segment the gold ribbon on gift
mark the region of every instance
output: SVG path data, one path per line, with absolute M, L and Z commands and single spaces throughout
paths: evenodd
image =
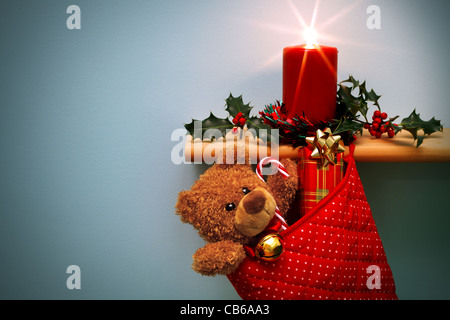
M 337 135 L 333 135 L 330 128 L 327 128 L 323 131 L 318 129 L 314 137 L 307 137 L 306 140 L 309 146 L 313 147 L 314 149 L 311 155 L 312 159 L 320 159 L 323 168 L 330 164 L 336 165 L 337 154 L 346 151 L 341 140 L 341 136 Z

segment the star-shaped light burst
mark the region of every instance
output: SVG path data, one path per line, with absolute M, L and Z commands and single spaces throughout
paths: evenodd
M 337 154 L 345 151 L 344 147 L 341 143 L 341 136 L 337 135 L 333 136 L 330 128 L 326 128 L 324 131 L 317 129 L 315 137 L 307 137 L 306 140 L 307 143 L 314 148 L 314 149 L 311 155 L 312 158 L 321 160 L 322 167 L 326 167 L 330 163 L 334 165 L 337 163 L 336 158 Z

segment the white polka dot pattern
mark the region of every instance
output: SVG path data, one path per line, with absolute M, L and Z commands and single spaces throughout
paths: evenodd
M 325 198 L 308 214 L 281 233 L 285 243 L 285 251 L 279 260 L 272 262 L 262 261 L 247 257 L 237 270 L 228 277 L 238 293 L 242 298 L 251 300 L 262 299 L 266 300 L 273 299 L 397 299 L 394 280 L 368 203 L 353 158 L 348 156 L 348 167 L 344 178 L 332 193 Z M 367 285 L 373 272 L 368 272 L 368 266 L 375 266 L 379 272 L 379 287 Z

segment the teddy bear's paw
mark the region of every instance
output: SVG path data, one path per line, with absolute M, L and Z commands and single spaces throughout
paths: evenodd
M 193 264 L 192 266 L 195 271 L 203 275 L 214 276 L 218 274 L 227 275 L 235 271 L 241 262 L 243 261 L 246 256 L 242 244 L 237 243 L 227 240 L 207 244 L 202 248 L 198 249 L 193 256 Z

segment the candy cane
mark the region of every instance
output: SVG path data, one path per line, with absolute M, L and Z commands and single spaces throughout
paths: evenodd
M 265 181 L 262 174 L 262 169 L 263 165 L 265 165 L 269 163 L 273 163 L 277 165 L 278 172 L 284 176 L 285 177 L 289 177 L 289 175 L 285 168 L 281 163 L 281 162 L 273 158 L 269 157 L 264 157 L 266 158 L 261 159 L 257 166 L 256 171 L 256 173 L 261 180 L 265 182 Z M 275 215 L 282 223 L 281 229 L 285 230 L 286 229 L 288 225 L 284 218 L 281 216 L 281 212 L 277 206 L 275 210 Z
M 275 212 L 276 217 L 280 220 L 282 224 L 281 227 L 283 230 L 287 230 L 286 229 L 288 225 L 284 218 L 281 216 L 281 212 L 279 211 L 278 207 L 276 207 Z
M 264 157 L 266 158 L 261 159 L 258 165 L 257 164 L 256 172 L 259 178 L 263 181 L 265 181 L 263 178 L 262 173 L 262 169 L 263 165 L 265 165 L 269 163 L 273 163 L 277 165 L 278 170 L 283 176 L 288 177 L 289 177 L 289 175 L 286 170 L 284 166 L 281 163 L 281 162 L 273 158 L 269 157 Z

